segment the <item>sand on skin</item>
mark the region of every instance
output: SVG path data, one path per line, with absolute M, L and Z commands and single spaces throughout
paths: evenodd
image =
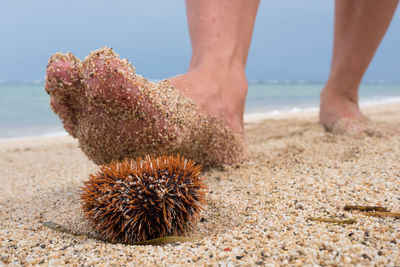
M 400 265 L 400 220 L 368 217 L 356 212 L 347 212 L 340 208 L 347 204 L 371 205 L 383 205 L 394 211 L 400 211 L 400 136 L 355 138 L 328 134 L 317 123 L 316 114 L 302 115 L 262 120 L 245 124 L 251 153 L 249 161 L 243 164 L 207 171 L 207 204 L 195 231 L 188 234 L 198 239 L 194 242 L 160 247 L 112 244 L 56 232 L 43 226 L 41 222 L 49 220 L 59 223 L 75 231 L 90 231 L 80 209 L 79 195 L 82 182 L 97 168 L 79 149 L 76 141 L 69 137 L 60 137 L 0 142 L 0 264 L 32 265 L 37 264 L 78 264 L 155 265 L 182 264 L 214 265 L 229 262 L 235 265 L 270 265 L 332 264 Z M 367 108 L 367 114 L 382 126 L 400 126 L 400 104 Z M 308 217 L 355 218 L 358 223 L 350 225 L 339 225 L 307 221 Z

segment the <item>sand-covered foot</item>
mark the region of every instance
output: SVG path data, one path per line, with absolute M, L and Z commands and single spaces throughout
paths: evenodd
M 339 94 L 334 90 L 330 90 L 326 86 L 321 94 L 321 100 L 319 117 L 320 121 L 324 128 L 332 133 L 355 136 L 361 136 L 374 135 L 374 124 L 365 116 L 360 111 L 357 99 L 352 99 L 348 96 Z
M 75 137 L 75 127 L 80 111 L 82 101 L 81 97 L 83 92 L 83 86 L 81 82 L 79 71 L 81 67 L 81 62 L 70 53 L 62 54 L 61 52 L 53 55 L 50 59 L 47 67 L 45 87 L 46 92 L 50 95 L 50 105 L 53 110 L 61 119 L 65 128 L 71 135 Z
M 222 120 L 203 111 L 192 101 L 174 88 L 169 81 L 153 83 L 136 74 L 134 69 L 127 60 L 121 59 L 109 47 L 92 52 L 78 68 L 81 79 L 81 83 L 84 87 L 80 94 L 79 102 L 74 98 L 77 108 L 73 109 L 71 121 L 74 126 L 74 135 L 79 141 L 81 149 L 97 164 L 107 163 L 113 160 L 120 160 L 126 157 L 135 157 L 149 155 L 157 155 L 180 154 L 208 166 L 213 166 L 243 162 L 247 153 L 247 147 L 243 135 L 231 130 Z M 56 111 L 64 121 L 63 116 L 69 118 L 61 109 Z
M 394 135 L 400 135 L 400 129 L 397 127 L 387 123 L 377 123 L 369 119 L 360 111 L 357 99 L 353 99 L 347 96 L 339 94 L 335 91 L 324 88 L 321 94 L 321 101 L 319 117 L 321 123 L 324 127 L 326 129 L 332 133 L 357 137 L 374 136 L 378 137 Z
M 357 121 L 349 119 L 339 119 L 333 126 L 329 131 L 335 134 L 345 135 L 357 137 L 372 136 L 382 136 L 383 134 L 378 126 L 373 122 L 369 120 L 363 120 Z

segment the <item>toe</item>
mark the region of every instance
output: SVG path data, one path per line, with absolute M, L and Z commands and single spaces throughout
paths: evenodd
M 63 123 L 65 129 L 73 136 L 75 136 L 76 114 L 80 109 L 80 100 L 82 93 L 82 88 L 80 74 L 81 62 L 70 53 L 62 54 L 63 53 L 58 53 L 51 56 L 47 68 L 46 75 L 45 90 L 50 96 L 50 105 L 53 111 L 59 116 Z
M 86 86 L 86 93 L 90 99 L 95 100 L 96 103 L 113 103 L 121 106 L 125 103 L 132 102 L 131 98 L 137 94 L 139 81 L 135 80 L 139 78 L 135 74 L 135 70 L 126 59 L 120 59 L 118 55 L 111 49 L 106 47 L 92 52 L 84 61 L 82 74 L 83 82 Z
M 80 82 L 80 77 L 79 70 L 81 66 L 81 62 L 75 57 L 71 53 L 61 54 L 63 53 L 58 53 L 51 56 L 49 63 L 47 67 L 45 89 L 47 93 L 56 98 L 60 102 L 65 101 L 69 98 L 71 94 L 75 94 L 79 88 Z
M 357 137 L 365 137 L 368 135 L 365 130 L 366 130 L 365 125 L 362 121 L 357 120 L 345 119 L 341 119 L 337 121 L 333 124 L 333 126 L 327 130 L 331 132 L 334 134 L 350 136 Z

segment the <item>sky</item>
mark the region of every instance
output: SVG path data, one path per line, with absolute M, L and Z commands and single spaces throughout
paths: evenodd
M 45 75 L 45 67 L 51 54 L 60 51 L 70 51 L 82 60 L 90 51 L 106 46 L 112 47 L 121 57 L 129 59 L 136 68 L 137 72 L 150 79 L 161 79 L 183 73 L 187 70 L 191 53 L 190 43 L 187 26 L 184 0 L 160 0 L 144 1 L 122 0 L 113 1 L 105 0 L 1 0 L 0 8 L 0 81 L 20 81 L 43 80 Z M 332 47 L 334 2 L 317 0 L 265 0 L 260 3 L 246 71 L 249 80 L 324 81 L 328 78 Z M 373 61 L 364 77 L 364 81 L 375 81 L 400 82 L 400 15 L 398 11 Z

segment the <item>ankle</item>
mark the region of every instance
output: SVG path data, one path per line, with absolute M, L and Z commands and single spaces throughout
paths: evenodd
M 234 92 L 246 95 L 247 93 L 248 85 L 247 80 L 243 66 L 240 64 L 226 64 L 222 63 L 220 64 L 214 63 L 210 64 L 204 63 L 206 64 L 191 65 L 186 75 L 192 75 L 205 78 L 202 81 L 206 83 L 211 83 L 220 85 L 221 89 L 228 88 L 236 91 Z
M 190 61 L 190 65 L 189 70 L 199 67 L 213 68 L 224 69 L 228 69 L 232 67 L 244 69 L 246 64 L 247 54 L 243 55 L 238 47 L 228 45 L 223 47 L 214 47 L 210 52 L 210 49 L 194 49 Z
M 199 107 L 211 115 L 221 118 L 225 124 L 236 132 L 243 134 L 243 119 L 244 105 L 248 87 L 244 71 L 242 68 L 231 66 L 228 68 L 215 68 L 215 66 L 207 66 L 201 65 L 191 69 L 187 73 L 171 79 L 173 86 L 182 92 L 186 96 L 193 100 Z
M 348 83 L 340 81 L 330 80 L 328 80 L 320 94 L 321 100 L 321 101 L 328 100 L 338 99 L 347 100 L 353 102 L 353 103 L 358 105 L 358 88 L 359 84 L 355 83 Z

